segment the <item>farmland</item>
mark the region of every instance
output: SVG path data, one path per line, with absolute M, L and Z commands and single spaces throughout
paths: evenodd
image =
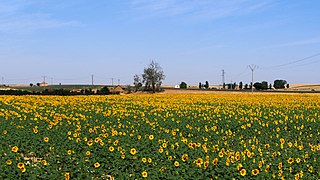
M 50 179 L 58 177 L 58 179 L 100 179 L 105 178 L 126 179 L 140 179 L 144 178 L 157 179 L 263 179 L 320 179 L 320 173 L 320 99 L 319 95 L 309 94 L 162 94 L 153 95 L 142 94 L 138 95 L 112 96 L 74 96 L 70 97 L 52 96 L 0 96 L 0 177 L 9 179 L 28 178 Z

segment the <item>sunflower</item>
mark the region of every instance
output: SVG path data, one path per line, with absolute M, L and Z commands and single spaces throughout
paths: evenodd
M 95 169 L 96 168 L 100 167 L 100 163 L 98 162 L 97 161 L 94 165 Z
M 270 165 L 267 165 L 265 169 L 265 172 L 269 172 L 270 168 Z
M 23 174 L 26 170 L 26 168 L 25 167 L 21 167 L 20 170 Z
M 218 163 L 218 159 L 216 157 L 212 162 L 212 164 L 216 166 Z
M 109 149 L 110 152 L 113 152 L 114 151 L 114 147 L 112 146 L 110 146 Z
M 254 169 L 253 171 L 252 169 L 252 174 L 255 176 L 259 174 L 259 170 L 258 169 Z
M 165 144 L 164 142 L 162 145 L 163 148 L 166 148 L 167 146 L 166 142 Z
M 148 163 L 151 163 L 152 161 L 152 159 L 150 158 L 148 158 Z
M 90 140 L 87 142 L 88 146 L 92 146 L 93 145 L 93 141 L 91 140 Z
M 20 162 L 17 164 L 17 166 L 20 170 L 22 167 L 24 167 L 24 163 Z
M 301 162 L 301 159 L 300 158 L 296 158 L 296 162 L 299 163 Z
M 222 153 L 224 152 L 219 152 L 219 157 L 222 158 L 224 154 Z
M 153 135 L 149 135 L 149 139 L 152 140 L 154 139 L 154 136 Z
M 184 154 L 183 156 L 182 154 L 182 161 L 184 162 L 188 160 L 188 154 Z
M 243 167 L 241 163 L 240 162 L 237 166 L 237 169 L 240 171 Z
M 65 175 L 65 180 L 69 180 L 70 178 L 70 174 L 69 173 L 65 173 L 64 177 Z
M 46 136 L 44 139 L 45 142 L 48 142 L 49 140 L 48 136 L 47 138 Z
M 13 164 L 12 163 L 12 161 L 10 160 L 6 160 L 6 164 L 9 165 Z
M 5 131 L 4 129 L 3 134 L 6 135 L 7 133 L 6 129 Z
M 286 161 L 290 164 L 292 164 L 294 161 L 294 159 L 292 158 L 290 158 Z
M 86 155 L 89 156 L 91 154 L 90 151 L 86 151 Z
M 158 152 L 161 153 L 163 153 L 163 148 L 159 148 Z
M 236 161 L 239 161 L 241 157 L 239 156 L 241 155 L 236 155 L 235 157 Z
M 142 172 L 142 177 L 146 178 L 148 175 L 149 174 L 145 171 Z
M 266 144 L 265 147 L 267 149 L 271 148 L 270 147 L 270 144 Z
M 142 162 L 145 163 L 147 162 L 147 159 L 146 158 L 142 158 Z
M 41 162 L 43 165 L 47 165 L 48 164 L 46 160 L 41 160 Z
M 70 150 L 67 151 L 68 155 L 71 155 L 72 151 Z
M 134 155 L 137 153 L 136 149 L 134 148 L 133 147 L 130 151 L 131 154 Z
M 175 167 L 179 167 L 179 165 L 180 165 L 178 161 L 175 161 L 174 164 Z
M 241 169 L 240 174 L 242 176 L 246 176 L 246 170 L 245 169 Z
M 19 148 L 17 146 L 13 146 L 15 147 L 12 147 L 12 151 L 15 152 L 17 152 Z
M 209 161 L 205 161 L 204 164 L 204 168 L 207 168 L 209 165 Z

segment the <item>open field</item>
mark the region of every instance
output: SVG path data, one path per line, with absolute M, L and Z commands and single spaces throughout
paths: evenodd
M 240 179 L 320 179 L 320 162 L 320 96 L 312 94 L 201 94 L 159 94 L 155 95 L 96 96 L 74 96 L 70 97 L 52 96 L 0 96 L 0 156 L 1 162 L 0 177 L 7 179 L 50 179 L 54 178 L 63 179 L 101 179 L 107 177 L 114 177 L 118 179 L 139 179 L 143 178 L 158 179 L 229 179 L 233 178 Z
M 288 89 L 293 90 L 301 90 L 312 91 L 310 90 L 320 91 L 320 85 L 316 84 L 309 85 L 307 84 L 294 84 Z

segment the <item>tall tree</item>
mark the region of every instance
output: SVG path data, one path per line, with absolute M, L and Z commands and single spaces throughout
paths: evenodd
M 239 82 L 239 89 L 242 90 L 243 88 L 243 82 L 241 82 L 243 81 Z
M 133 83 L 136 91 L 140 89 L 142 86 L 142 81 L 139 75 L 135 74 L 137 75 L 134 75 L 134 82 Z
M 204 86 L 207 90 L 209 87 L 209 83 L 210 82 L 206 81 Z
M 149 65 L 148 67 L 144 68 L 144 72 L 142 76 L 143 78 L 143 83 L 145 83 L 145 86 L 146 90 L 151 90 L 155 93 L 157 91 L 159 91 L 163 80 L 165 79 L 165 76 L 163 71 L 160 65 L 154 61 L 152 61 Z

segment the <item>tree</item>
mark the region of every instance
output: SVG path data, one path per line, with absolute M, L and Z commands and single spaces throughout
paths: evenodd
M 287 83 L 286 88 L 289 88 L 291 86 L 288 84 Z
M 258 82 L 254 83 L 254 85 L 255 89 L 260 90 L 267 90 L 268 88 L 268 82 L 264 81 L 260 83 L 261 82 Z
M 235 82 L 232 84 L 232 89 L 234 90 L 236 87 L 237 86 Z
M 202 87 L 202 83 L 200 81 L 199 83 L 199 89 L 203 88 Z
M 243 88 L 243 82 L 241 82 L 243 81 L 239 82 L 239 89 L 242 90 Z
M 273 85 L 275 89 L 284 89 L 286 84 L 287 84 L 287 81 L 285 80 L 275 80 L 274 83 L 274 85 Z
M 226 87 L 226 84 L 224 82 L 223 84 L 223 89 L 227 88 Z
M 180 85 L 181 90 L 182 89 L 186 89 L 187 88 L 187 84 L 185 82 L 181 82 Z
M 30 87 L 33 87 L 33 83 L 30 83 Z
M 245 84 L 244 89 L 248 89 L 248 84 Z
M 163 71 L 160 65 L 154 61 L 152 61 L 149 65 L 148 67 L 144 68 L 144 72 L 142 75 L 143 81 L 141 82 L 145 83 L 145 89 L 148 90 L 152 90 L 154 94 L 156 91 L 160 91 L 160 89 L 162 82 L 165 78 L 164 72 Z
M 207 90 L 209 87 L 209 83 L 210 82 L 206 81 L 204 86 Z
M 110 94 L 110 91 L 108 87 L 106 86 L 105 86 L 102 88 L 101 89 L 99 92 L 99 94 Z
M 261 85 L 262 83 L 262 89 L 267 90 L 268 88 L 268 82 L 266 81 L 262 81 Z
M 133 83 L 136 91 L 137 91 L 142 87 L 142 83 L 141 79 L 139 75 L 134 75 L 134 82 Z

